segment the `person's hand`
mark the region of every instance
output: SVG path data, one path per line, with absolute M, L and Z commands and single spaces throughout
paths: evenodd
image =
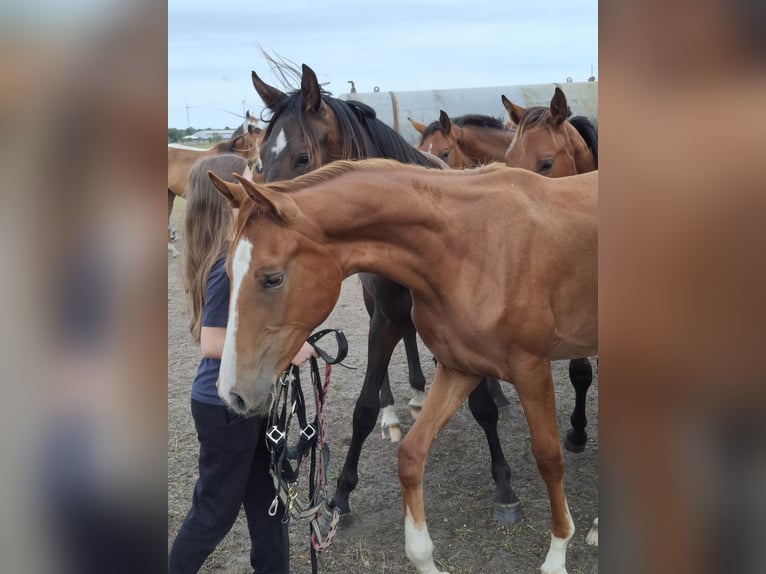
M 296 366 L 300 367 L 304 365 L 311 357 L 319 357 L 314 348 L 307 342 L 305 342 L 301 348 L 292 360 L 291 363 Z

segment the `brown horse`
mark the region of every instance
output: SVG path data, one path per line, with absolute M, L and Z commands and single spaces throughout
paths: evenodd
M 505 157 L 506 165 L 524 168 L 551 177 L 559 177 L 585 173 L 598 169 L 598 140 L 596 127 L 586 118 L 582 116 L 569 118 L 570 112 L 564 93 L 557 86 L 548 108 L 543 106 L 526 109 L 513 103 L 502 94 L 501 99 L 512 121 L 518 125 L 516 136 L 508 148 Z
M 410 123 L 422 136 L 418 149 L 432 153 L 448 163 L 450 167 L 459 169 L 475 167 L 496 161 L 506 161 L 506 155 L 516 133 L 515 123 L 510 129 L 499 120 L 490 116 L 472 114 L 451 119 L 442 109 L 438 120 L 427 126 L 408 117 Z M 592 382 L 592 367 L 587 359 L 573 359 L 569 365 L 569 377 L 576 394 L 575 405 L 571 418 L 572 426 L 565 435 L 564 445 L 570 452 L 583 452 L 587 441 L 585 406 L 587 391 Z M 524 138 L 529 137 L 530 131 L 525 131 Z M 575 171 L 562 175 L 575 175 Z M 509 101 L 502 95 L 504 104 Z M 514 106 L 518 110 L 524 110 L 518 106 Z
M 234 410 L 244 415 L 269 412 L 275 392 L 275 381 L 313 329 L 324 321 L 338 300 L 342 279 L 364 270 L 390 277 L 411 289 L 413 318 L 421 337 L 438 360 L 435 376 L 418 419 L 400 445 L 398 456 L 407 554 L 419 573 L 438 574 L 425 518 L 422 482 L 426 458 L 436 436 L 486 374 L 514 383 L 530 429 L 531 449 L 548 492 L 551 509 L 551 544 L 541 570 L 545 574 L 565 574 L 566 548 L 575 530 L 563 487 L 563 460 L 557 426 L 551 360 L 588 356 L 597 352 L 597 172 L 555 180 L 497 163 L 471 171 L 431 170 L 387 160 L 339 161 L 291 181 L 256 185 L 240 177 L 240 184 L 252 200 L 240 212 L 229 258 L 232 293 L 218 391 Z M 210 176 L 219 191 L 233 203 L 237 186 Z
M 263 175 L 266 183 L 294 178 L 337 159 L 358 159 L 381 157 L 443 170 L 447 165 L 436 157 L 418 151 L 390 127 L 378 119 L 374 110 L 362 103 L 337 99 L 321 89 L 315 73 L 305 63 L 302 68 L 301 88 L 287 94 L 261 80 L 256 73 L 251 73 L 254 87 L 272 114 L 262 142 Z M 349 498 L 358 483 L 358 467 L 363 447 L 381 412 L 381 430 L 384 437 L 396 442 L 402 438 L 388 374 L 391 355 L 400 340 L 404 343 L 412 395 L 409 405 L 413 417 L 419 412 L 425 393 L 426 380 L 421 368 L 415 330 L 411 317 L 411 296 L 407 288 L 387 278 L 370 273 L 359 273 L 365 305 L 370 316 L 367 363 L 363 384 L 352 415 L 352 436 L 331 505 L 345 515 L 351 512 Z M 511 470 L 504 456 L 498 432 L 498 406 L 510 404 L 497 382 L 488 377 L 470 395 L 468 405 L 472 415 L 485 433 L 491 457 L 491 474 L 496 486 L 494 520 L 512 525 L 523 515 L 520 503 L 511 485 Z M 298 75 L 298 71 L 288 70 L 291 74 Z
M 174 144 L 168 144 L 168 206 L 169 240 L 168 249 L 175 258 L 177 251 L 170 243 L 174 238 L 174 233 L 171 229 L 170 218 L 176 196 L 185 198 L 189 172 L 193 164 L 204 157 L 224 153 L 234 153 L 245 158 L 253 169 L 254 173 L 260 174 L 260 144 L 262 140 L 263 130 L 258 124 L 258 119 L 251 115 L 248 111 L 244 122 L 232 135 L 229 139 L 218 143 L 208 149 L 202 149 Z
M 426 125 L 408 117 L 409 122 L 421 135 L 421 141 L 416 147 L 420 150 L 435 155 L 447 163 L 451 168 L 462 169 L 504 160 L 506 152 L 514 136 L 515 130 L 509 129 L 497 118 L 485 115 L 473 114 L 450 118 L 445 111 L 441 110 L 439 120 Z
M 596 127 L 584 116 L 570 117 L 571 113 L 563 91 L 556 87 L 549 107 L 540 106 L 526 109 L 513 103 L 502 94 L 501 99 L 512 122 L 518 126 L 515 137 L 503 158 L 510 167 L 525 168 L 550 177 L 564 177 L 593 171 L 598 168 L 598 136 Z M 592 368 L 587 358 L 570 360 L 569 371 L 571 381 L 576 393 L 575 408 L 571 416 L 572 428 L 567 432 L 564 444 L 568 451 L 583 452 L 587 441 L 585 403 L 587 391 L 592 382 Z

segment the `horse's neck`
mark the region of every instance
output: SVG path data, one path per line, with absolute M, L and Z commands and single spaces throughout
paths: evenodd
M 477 165 L 498 161 L 503 162 L 505 159 L 505 154 L 513 138 L 514 134 L 512 131 L 486 128 L 478 128 L 470 129 L 464 128 L 464 133 L 465 137 L 463 147 L 463 153 L 472 159 Z
M 423 277 L 423 270 L 436 267 L 438 262 L 432 259 L 443 244 L 451 226 L 443 215 L 444 209 L 434 210 L 434 197 L 427 192 L 413 189 L 411 185 L 397 178 L 368 177 L 362 172 L 352 175 L 354 185 L 330 186 L 315 193 L 294 196 L 302 210 L 311 216 L 327 238 L 331 247 L 336 251 L 346 276 L 362 271 L 370 272 L 390 278 L 415 290 L 425 288 L 427 279 Z
M 576 174 L 582 174 L 597 170 L 593 153 L 583 138 L 573 125 L 565 122 L 567 129 L 567 134 L 572 150 L 575 166 Z

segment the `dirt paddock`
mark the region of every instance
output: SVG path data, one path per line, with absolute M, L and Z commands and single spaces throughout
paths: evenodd
M 522 502 L 525 518 L 512 527 L 495 524 L 492 519 L 494 488 L 486 439 L 464 404 L 437 438 L 427 461 L 424 488 L 428 525 L 434 544 L 434 556 L 438 567 L 454 574 L 499 574 L 538 571 L 549 546 L 549 507 L 545 487 L 531 454 L 528 430 L 512 384 L 503 386 L 513 405 L 512 414 L 500 420 L 504 453 L 512 469 L 512 485 Z M 382 441 L 377 430 L 367 439 L 360 463 L 358 488 L 351 494 L 352 515 L 342 521 L 331 547 L 318 558 L 320 573 L 414 573 L 404 553 L 404 536 L 396 461 L 396 444 Z M 181 258 L 168 258 L 168 549 L 190 505 L 196 474 L 198 447 L 189 405 L 190 388 L 200 357 L 199 349 L 191 342 L 180 275 Z M 340 300 L 325 326 L 344 329 L 350 345 L 348 361 L 358 367 L 355 371 L 334 367 L 325 413 L 327 437 L 331 447 L 331 473 L 333 489 L 350 440 L 352 411 L 365 373 L 368 322 L 357 277 L 345 280 Z M 564 453 L 566 493 L 577 531 L 569 547 L 567 565 L 569 574 L 598 572 L 598 550 L 585 544 L 584 537 L 598 511 L 598 368 L 593 359 L 594 383 L 588 394 L 587 408 L 589 441 L 583 454 Z M 242 512 L 233 529 L 203 566 L 203 573 L 250 573 L 248 534 Z M 408 412 L 409 390 L 404 352 L 401 343 L 393 355 L 389 373 L 404 433 L 413 424 Z M 559 428 L 562 435 L 568 428 L 575 395 L 568 379 L 567 361 L 554 363 Z M 290 528 L 291 572 L 301 574 L 311 572 L 306 522 Z M 431 355 L 421 342 L 421 361 L 428 381 L 433 374 Z M 184 243 L 180 238 L 175 245 L 182 252 Z

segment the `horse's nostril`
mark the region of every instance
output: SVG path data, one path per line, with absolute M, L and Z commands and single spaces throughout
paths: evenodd
M 229 401 L 233 409 L 240 414 L 245 413 L 247 410 L 245 401 L 239 395 L 234 392 L 230 392 Z

